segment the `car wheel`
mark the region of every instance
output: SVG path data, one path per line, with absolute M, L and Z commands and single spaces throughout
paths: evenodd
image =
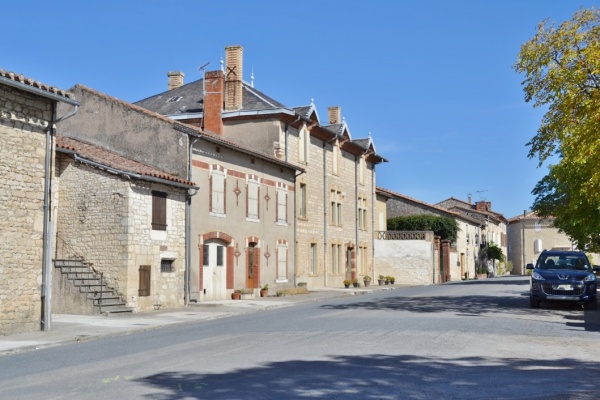
M 530 296 L 530 308 L 539 308 L 540 306 L 540 301 L 534 297 L 532 296 Z
M 597 300 L 592 300 L 594 301 L 588 302 L 585 306 L 585 308 L 589 310 L 597 310 L 598 307 Z

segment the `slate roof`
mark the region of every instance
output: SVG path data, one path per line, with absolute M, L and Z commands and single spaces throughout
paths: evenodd
M 171 182 L 186 186 L 193 187 L 195 186 L 193 182 L 188 181 L 133 160 L 121 156 L 99 147 L 71 138 L 60 136 L 56 136 L 56 145 L 57 151 L 76 155 L 85 161 L 89 161 L 114 170 L 126 172 L 132 174 L 141 175 L 140 179 L 147 177 L 157 178 L 166 181 L 165 183 Z
M 174 116 L 198 113 L 202 113 L 204 108 L 203 95 L 203 78 L 164 92 L 133 103 L 136 105 L 166 116 Z M 243 83 L 242 110 L 272 110 L 276 109 L 287 108 L 282 104 L 276 101 L 245 83 Z
M 0 68 L 0 83 L 4 83 L 13 87 L 17 87 L 29 91 L 34 91 L 42 96 L 53 97 L 58 100 L 67 102 L 73 104 L 77 104 L 79 103 L 72 99 L 72 96 L 69 92 L 50 85 L 45 84 L 27 77 L 21 74 L 17 74 Z

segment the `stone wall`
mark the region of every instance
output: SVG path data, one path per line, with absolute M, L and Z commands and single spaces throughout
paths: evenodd
M 40 330 L 44 207 L 43 200 L 45 168 L 45 130 L 52 116 L 51 101 L 37 96 L 0 85 L 0 227 L 2 231 L 2 244 L 0 248 L 0 335 Z

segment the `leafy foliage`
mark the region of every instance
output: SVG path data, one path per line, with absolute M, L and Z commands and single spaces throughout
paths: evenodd
M 388 230 L 395 231 L 433 231 L 435 235 L 439 236 L 444 240 L 456 241 L 456 240 L 459 229 L 457 222 L 451 218 L 441 216 L 421 214 L 423 215 L 404 216 L 388 219 L 387 224 Z
M 536 186 L 532 192 L 536 197 L 532 208 L 542 217 L 555 216 L 555 226 L 578 242 L 580 248 L 599 249 L 600 225 L 600 174 L 600 108 L 600 11 L 582 9 L 574 14 L 573 20 L 566 21 L 557 26 L 546 21 L 539 24 L 536 36 L 522 46 L 514 69 L 526 77 L 522 83 L 526 102 L 534 101 L 534 107 L 543 107 L 547 109 L 537 133 L 527 145 L 530 146 L 529 158 L 538 158 L 540 166 L 554 156 L 558 156 L 558 163 L 550 167 L 549 172 Z
M 505 256 L 502 251 L 502 249 L 492 242 L 488 244 L 487 251 L 487 258 L 493 260 L 493 261 L 495 265 L 495 261 L 505 262 Z

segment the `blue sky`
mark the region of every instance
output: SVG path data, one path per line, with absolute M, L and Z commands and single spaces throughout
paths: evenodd
M 535 0 L 414 0 L 329 1 L 233 0 L 224 1 L 178 0 L 132 0 L 72 1 L 21 0 L 5 10 L 0 29 L 0 67 L 66 90 L 77 82 L 130 103 L 167 90 L 167 71 L 184 71 L 186 83 L 202 77 L 198 67 L 210 61 L 207 71 L 219 69 L 225 46 L 237 44 L 244 46 L 244 80 L 249 81 L 253 70 L 255 87 L 289 107 L 307 105 L 314 98 L 322 123 L 327 123 L 327 106 L 340 106 L 353 138 L 364 138 L 371 132 L 378 153 L 390 161 L 377 167 L 377 185 L 434 204 L 450 197 L 491 201 L 494 210 L 510 218 L 530 208 L 533 198 L 530 191 L 548 169 L 527 158 L 527 142 L 534 136 L 543 113 L 524 102 L 520 77 L 512 68 L 522 43 L 532 38 L 540 21 L 547 19 L 558 22 L 568 19 L 580 8 L 598 7 L 597 1 Z

